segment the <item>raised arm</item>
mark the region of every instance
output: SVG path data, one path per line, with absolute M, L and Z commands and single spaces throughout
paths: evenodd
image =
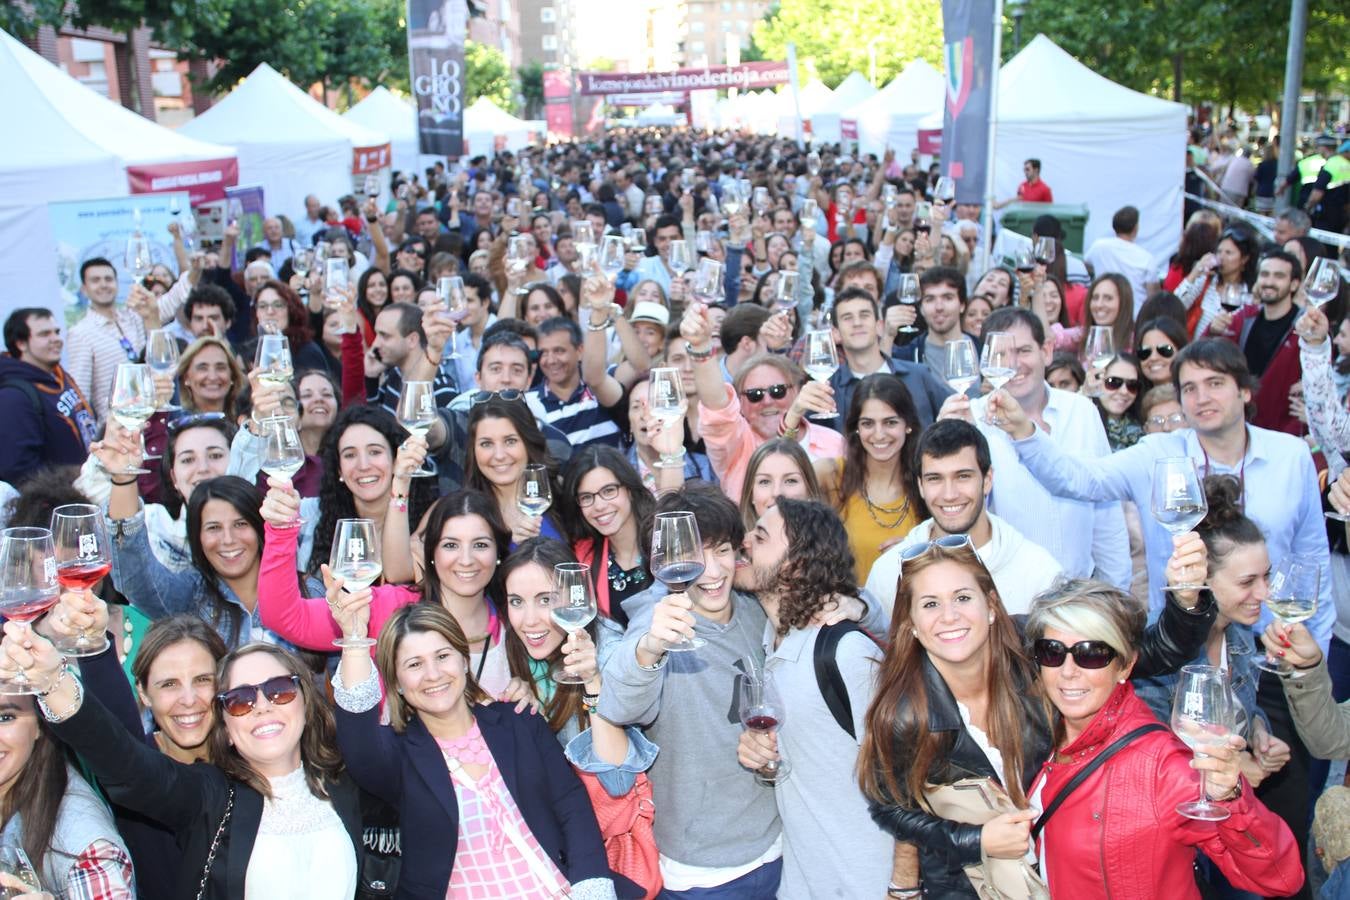
M 329 610 L 327 599 L 302 597 L 297 576 L 297 563 L 299 527 L 278 527 L 274 522 L 286 522 L 298 515 L 298 499 L 293 490 L 287 491 L 274 486 L 269 491 L 262 507 L 265 534 L 258 586 L 258 611 L 265 628 L 297 646 L 321 652 L 331 652 L 334 641 L 342 635 Z
M 583 282 L 581 303 L 587 310 L 582 322 L 583 330 L 582 379 L 603 407 L 612 407 L 622 399 L 625 387 L 607 371 L 608 338 L 606 329 L 617 316 L 613 302 L 615 287 L 602 275 L 588 273 Z
M 390 272 L 390 248 L 383 230 L 375 200 L 372 198 L 367 200 L 363 212 L 367 230 L 369 231 L 374 252 L 371 265 L 383 271 Z

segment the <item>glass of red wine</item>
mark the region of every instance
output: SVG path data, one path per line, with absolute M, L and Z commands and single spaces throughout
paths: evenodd
M 741 676 L 739 704 L 741 722 L 749 730 L 766 734 L 774 732 L 782 726 L 784 719 L 784 706 L 772 679 L 767 673 L 750 672 Z M 786 780 L 790 772 L 790 765 L 782 757 L 780 748 L 780 758 L 755 771 L 755 779 L 759 784 L 773 786 Z
M 111 568 L 110 544 L 102 511 L 92 504 L 69 504 L 54 508 L 51 520 L 51 532 L 55 549 L 56 577 L 62 589 L 84 593 L 88 591 L 108 574 Z M 55 647 L 67 656 L 78 657 L 97 655 L 108 648 L 106 634 L 82 632 L 78 635 L 57 638 Z
M 694 514 L 686 511 L 659 513 L 654 520 L 650 567 L 655 578 L 663 582 L 672 593 L 686 592 L 702 574 L 705 569 L 702 540 Z M 693 651 L 705 645 L 705 639 L 696 636 L 670 644 L 666 649 L 673 652 Z
M 6 529 L 0 533 L 0 616 L 28 626 L 59 601 L 60 588 L 56 578 L 56 569 L 51 531 L 43 528 L 19 527 Z M 0 695 L 29 695 L 37 693 L 37 689 L 22 669 L 0 680 Z

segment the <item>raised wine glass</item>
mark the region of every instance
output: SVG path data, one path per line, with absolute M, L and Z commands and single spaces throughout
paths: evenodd
M 919 305 L 920 293 L 920 288 L 918 276 L 911 273 L 902 273 L 900 279 L 897 294 L 899 302 L 905 305 L 913 307 Z M 912 323 L 901 327 L 897 330 L 902 333 L 911 334 L 918 333 L 920 329 Z
M 524 514 L 536 518 L 542 517 L 551 506 L 552 501 L 551 482 L 547 467 L 541 464 L 530 464 L 525 466 L 517 484 L 516 497 L 517 508 Z
M 369 519 L 339 519 L 336 523 L 329 564 L 332 574 L 343 578 L 343 592 L 355 593 L 371 585 L 382 573 L 381 552 L 374 521 Z M 372 645 L 377 642 L 366 635 L 344 634 L 343 638 L 333 641 L 337 647 L 363 647 Z
M 684 390 L 683 382 L 679 369 L 671 367 L 657 367 L 650 370 L 648 386 L 648 415 L 661 422 L 664 428 L 669 428 L 687 413 L 687 400 Z M 653 465 L 660 468 L 683 467 L 684 461 L 681 456 L 668 456 L 662 453 Z
M 1321 569 L 1316 558 L 1292 555 L 1282 559 L 1271 574 L 1269 582 L 1269 592 L 1265 602 L 1270 612 L 1286 626 L 1304 622 L 1311 618 L 1316 611 L 1320 590 Z M 1276 675 L 1287 676 L 1294 670 L 1286 660 L 1267 656 L 1259 657 L 1255 662 L 1258 668 Z
M 1170 725 L 1176 736 L 1199 756 L 1205 755 L 1201 749 L 1205 745 L 1225 742 L 1231 731 L 1233 722 L 1232 699 L 1225 674 L 1215 666 L 1191 665 L 1181 668 L 1175 692 Z M 1206 776 L 1202 770 L 1199 781 L 1200 785 L 1199 800 L 1180 803 L 1175 810 L 1184 817 L 1204 821 L 1222 821 L 1230 816 L 1228 809 L 1209 800 L 1206 791 Z
M 772 677 L 766 673 L 751 671 L 740 676 L 740 688 L 739 705 L 741 722 L 749 730 L 766 734 L 775 732 L 784 725 L 785 708 Z M 786 780 L 790 773 L 790 767 L 786 759 L 782 758 L 780 742 L 780 758 L 755 771 L 755 779 L 757 783 L 768 786 L 779 784 Z
M 1114 340 L 1110 326 L 1095 325 L 1090 327 L 1083 346 L 1082 357 L 1085 367 L 1095 371 L 1096 377 L 1088 382 L 1096 386 L 1092 391 L 1093 396 L 1101 396 L 1101 377 L 1115 355 Z
M 1033 256 L 1037 264 L 1048 267 L 1056 260 L 1056 239 L 1048 236 L 1036 236 L 1033 245 Z
M 599 261 L 600 267 L 608 280 L 612 283 L 616 282 L 618 276 L 623 270 L 625 251 L 625 242 L 623 237 L 618 235 L 605 235 L 600 250 Z
M 255 360 L 255 367 L 258 371 L 258 378 L 261 382 L 282 387 L 289 385 L 293 376 L 293 366 L 288 338 L 283 334 L 261 334 L 258 339 Z
M 155 391 L 152 371 L 148 365 L 141 363 L 119 363 L 115 374 L 109 409 L 112 416 L 123 429 L 135 433 L 141 445 L 141 453 L 144 458 L 144 445 L 141 430 L 155 412 Z M 130 475 L 147 474 L 150 470 L 140 466 L 134 466 L 120 472 L 109 474 Z
M 98 583 L 111 569 L 110 545 L 102 510 L 95 505 L 82 503 L 58 506 L 53 511 L 50 519 L 57 580 L 65 590 L 84 592 Z M 105 634 L 82 632 L 72 637 L 62 637 L 54 641 L 54 646 L 68 656 L 81 657 L 96 655 L 108 648 Z
M 1318 257 L 1311 264 L 1303 285 L 1305 294 L 1312 305 L 1320 307 L 1336 297 L 1340 288 L 1340 277 L 1336 261 L 1323 257 Z
M 948 384 L 957 394 L 965 394 L 979 381 L 980 375 L 978 368 L 974 343 L 970 339 L 963 337 L 946 343 L 945 376 Z
M 569 635 L 569 640 L 572 635 L 585 629 L 599 612 L 590 577 L 590 566 L 571 562 L 554 565 L 553 578 L 553 595 L 549 613 L 555 624 Z M 567 671 L 561 659 L 550 668 L 551 679 L 560 684 L 583 684 L 586 680 L 583 676 Z
M 799 275 L 796 271 L 782 270 L 777 273 L 777 278 L 774 290 L 775 307 L 780 312 L 787 313 L 797 308 L 798 302 L 797 298 L 799 279 Z
M 709 258 L 704 258 L 699 261 L 691 290 L 694 299 L 705 304 L 712 304 L 721 299 L 723 294 L 723 265 L 721 261 Z
M 683 240 L 671 240 L 668 247 L 668 265 L 678 278 L 690 268 L 687 250 L 687 243 Z
M 434 424 L 437 418 L 433 383 L 428 381 L 404 381 L 396 409 L 396 417 L 399 423 L 412 434 L 425 437 Z M 410 473 L 411 477 L 430 477 L 439 474 L 429 456 L 422 466 Z
M 687 592 L 704 571 L 704 550 L 697 522 L 692 512 L 676 511 L 657 514 L 654 521 L 650 565 L 653 575 L 673 593 Z M 672 643 L 666 649 L 672 652 L 693 651 L 707 643 L 702 637 L 696 636 Z
M 330 309 L 337 309 L 346 297 L 350 282 L 350 270 L 348 261 L 344 258 L 329 258 L 324 261 L 324 293 L 323 304 Z
M 57 580 L 55 556 L 51 531 L 45 528 L 17 527 L 0 531 L 0 616 L 31 628 L 31 624 L 59 601 L 60 586 Z M 20 695 L 37 694 L 37 689 L 21 668 L 0 682 L 0 695 Z
M 1151 512 L 1156 521 L 1175 536 L 1192 531 L 1208 512 L 1207 499 L 1193 459 L 1183 456 L 1158 458 L 1154 462 L 1151 499 Z M 1207 589 L 1205 584 L 1184 583 L 1164 586 L 1164 591 L 1191 591 Z
M 173 375 L 176 371 L 179 360 L 179 351 L 177 339 L 165 329 L 154 329 L 149 332 L 144 355 L 145 362 L 156 375 Z M 174 412 L 181 408 L 167 400 L 163 405 L 156 408 L 158 412 Z
M 814 199 L 809 198 L 804 200 L 799 212 L 799 224 L 802 229 L 814 232 L 818 226 L 819 218 L 819 209 L 818 202 Z
M 939 201 L 945 204 L 949 204 L 955 199 L 956 193 L 956 180 L 947 176 L 942 176 L 937 179 L 933 193 L 934 200 Z
M 306 302 L 309 294 L 306 282 L 314 263 L 314 250 L 307 248 L 295 248 L 291 259 L 293 272 L 301 277 L 302 282 L 298 292 L 302 302 Z

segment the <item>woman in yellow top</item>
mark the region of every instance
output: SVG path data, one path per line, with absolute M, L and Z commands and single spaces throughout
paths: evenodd
M 914 477 L 914 450 L 917 444 L 918 417 L 912 398 L 903 383 L 892 374 L 874 374 L 863 379 L 854 390 L 845 420 L 846 454 L 843 459 L 819 460 L 814 464 L 821 489 L 843 519 L 855 559 L 855 570 L 860 583 L 864 582 L 873 564 L 884 550 L 903 539 L 927 514 Z

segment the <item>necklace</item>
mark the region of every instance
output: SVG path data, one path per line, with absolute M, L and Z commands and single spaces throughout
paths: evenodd
M 876 504 L 871 501 L 865 484 L 861 487 L 861 494 L 864 500 L 869 515 L 877 526 L 888 530 L 895 529 L 906 517 L 909 510 L 910 502 L 908 497 L 904 497 L 902 503 L 897 507 L 887 507 L 880 504 Z M 878 515 L 878 511 L 885 515 L 892 515 L 896 517 L 894 521 L 889 523 L 883 521 Z

